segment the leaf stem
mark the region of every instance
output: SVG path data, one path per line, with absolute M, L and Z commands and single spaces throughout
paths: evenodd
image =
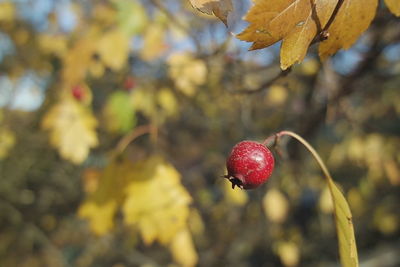
M 133 131 L 123 137 L 118 143 L 115 149 L 115 154 L 118 155 L 122 153 L 126 148 L 129 144 L 137 138 L 145 134 L 150 133 L 155 131 L 155 127 L 154 126 L 150 124 L 151 125 L 144 125 L 136 127 Z

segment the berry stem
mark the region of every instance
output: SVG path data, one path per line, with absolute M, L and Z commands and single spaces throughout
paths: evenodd
M 326 166 L 321 158 L 314 148 L 303 138 L 299 135 L 293 132 L 289 131 L 282 131 L 277 134 L 276 135 L 279 140 L 279 137 L 287 135 L 288 136 L 290 136 L 294 138 L 301 143 L 307 148 L 319 165 L 325 176 L 328 180 L 333 180 Z
M 317 162 L 324 174 L 330 191 L 334 209 L 335 223 L 338 236 L 339 246 L 339 251 L 341 262 L 343 267 L 358 267 L 358 260 L 356 244 L 352 219 L 352 215 L 348 204 L 343 195 L 334 182 L 325 164 L 315 149 L 304 139 L 299 135 L 290 131 L 282 131 L 267 138 L 263 143 L 265 146 L 274 140 L 273 146 L 277 145 L 281 136 L 289 136 L 295 139 L 305 146 Z

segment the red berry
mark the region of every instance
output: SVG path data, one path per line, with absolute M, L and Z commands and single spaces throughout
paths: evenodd
M 234 146 L 226 162 L 228 173 L 225 177 L 231 181 L 233 189 L 236 185 L 237 186 L 243 189 L 253 189 L 264 183 L 272 174 L 274 167 L 274 159 L 273 155 L 268 148 L 261 144 L 253 141 L 242 141 Z
M 72 88 L 72 94 L 75 99 L 79 101 L 81 101 L 83 99 L 84 95 L 84 90 L 81 86 L 77 85 Z

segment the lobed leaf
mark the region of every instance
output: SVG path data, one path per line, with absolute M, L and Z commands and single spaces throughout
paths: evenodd
M 190 0 L 192 6 L 202 12 L 210 15 L 213 14 L 217 17 L 226 25 L 227 25 L 227 18 L 229 14 L 233 9 L 232 3 L 231 0 Z

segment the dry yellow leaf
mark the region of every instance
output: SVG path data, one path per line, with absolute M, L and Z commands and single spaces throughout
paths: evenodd
M 178 52 L 171 55 L 168 60 L 169 67 L 169 75 L 173 78 L 178 89 L 188 96 L 192 96 L 195 94 L 197 86 L 204 84 L 206 80 L 207 68 L 203 60 L 195 59 L 191 54 L 183 52 Z
M 275 1 L 261 0 L 256 0 L 254 6 L 250 9 L 245 18 L 250 24 L 244 31 L 237 36 L 239 39 L 253 43 L 250 49 L 260 49 L 271 45 L 283 39 L 281 50 L 281 68 L 284 70 L 297 62 L 301 62 L 304 58 L 308 48 L 314 38 L 317 34 L 326 24 L 336 5 L 337 0 L 316 0 L 315 2 L 307 0 L 279 0 Z
M 186 267 L 190 267 L 195 266 L 198 260 L 198 256 L 194 247 L 192 239 L 189 231 L 185 228 L 178 232 L 174 237 L 170 245 L 170 250 L 175 261 L 181 266 Z
M 122 207 L 125 223 L 129 225 L 134 225 L 138 228 L 145 243 L 150 244 L 156 240 L 164 244 L 170 243 L 177 233 L 186 227 L 189 213 L 189 204 L 192 199 L 180 182 L 180 174 L 170 165 L 166 163 L 159 157 L 153 157 L 149 159 L 137 163 L 131 168 L 135 178 L 128 184 L 124 193 L 127 195 Z
M 319 55 L 321 59 L 325 59 L 329 56 L 335 53 L 341 48 L 347 49 L 354 44 L 361 34 L 367 29 L 375 15 L 378 3 L 378 0 L 349 0 L 344 2 L 340 8 L 338 13 L 328 30 L 329 38 L 321 43 L 319 46 Z
M 96 118 L 92 115 L 91 111 L 65 94 L 62 99 L 49 110 L 43 119 L 42 124 L 43 128 L 50 131 L 50 141 L 53 146 L 57 148 L 62 157 L 71 161 L 76 164 L 82 163 L 88 156 L 90 148 L 97 146 L 98 142 L 97 136 L 95 130 L 97 123 Z
M 229 14 L 233 9 L 232 3 L 231 0 L 190 0 L 192 6 L 202 12 L 210 15 L 213 14 L 217 17 L 226 25 L 227 25 L 227 18 Z
M 123 67 L 127 60 L 130 47 L 129 37 L 124 33 L 118 30 L 111 30 L 103 35 L 98 42 L 97 47 L 97 52 L 99 53 L 100 57 L 104 64 L 110 68 L 115 71 L 119 71 Z
M 388 8 L 394 15 L 399 16 L 400 16 L 400 1 L 398 0 L 385 0 L 385 2 Z

